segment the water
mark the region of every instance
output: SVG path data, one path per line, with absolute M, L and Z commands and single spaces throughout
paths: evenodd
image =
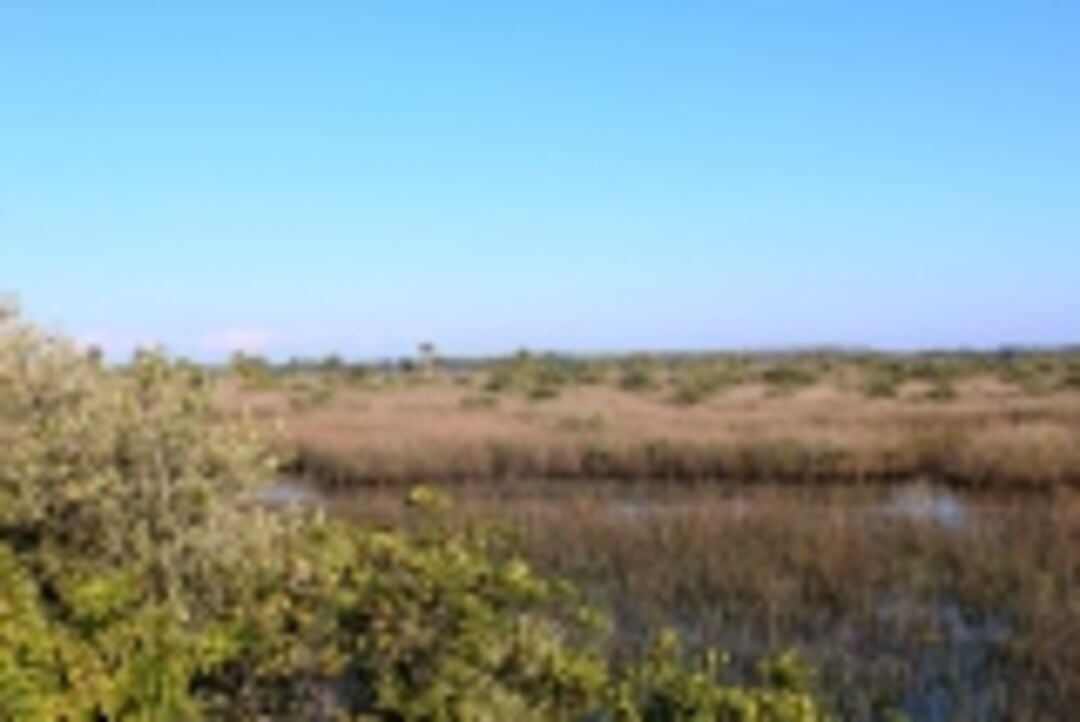
M 965 502 L 954 494 L 946 490 L 921 484 L 914 484 L 895 491 L 878 504 L 877 511 L 884 516 L 933 523 L 944 528 L 958 531 L 967 528 L 972 522 L 970 510 Z
M 973 511 L 965 500 L 951 491 L 918 480 L 894 490 L 884 497 L 865 502 L 862 506 L 863 510 L 879 517 L 932 523 L 946 529 L 959 531 L 969 528 L 976 520 Z M 304 505 L 334 506 L 338 500 L 322 493 L 314 486 L 300 479 L 284 477 L 275 480 L 259 488 L 253 495 L 255 501 L 269 506 Z M 686 500 L 680 496 L 658 493 L 612 493 L 597 497 L 604 500 L 613 516 L 630 521 L 641 520 L 663 514 L 673 501 Z M 753 513 L 756 505 L 768 503 L 754 497 L 752 492 L 726 495 L 720 503 L 714 500 L 710 501 L 710 509 L 719 511 L 728 518 L 744 518 Z M 358 492 L 350 496 L 360 496 L 364 492 Z M 573 489 L 566 496 L 572 499 Z
M 272 507 L 290 506 L 292 505 L 303 506 L 322 505 L 325 501 L 323 496 L 316 488 L 297 479 L 281 478 L 260 487 L 253 493 L 252 498 L 257 503 Z
M 976 518 L 977 514 L 963 498 L 947 490 L 920 482 L 915 482 L 895 489 L 883 497 L 873 497 L 849 504 L 848 513 L 864 516 L 869 519 L 894 519 L 931 524 L 947 530 L 960 532 L 983 520 Z M 603 498 L 611 515 L 619 520 L 644 521 L 670 512 L 682 499 L 677 495 L 671 496 L 645 493 L 616 495 Z M 744 519 L 765 507 L 769 501 L 754 497 L 752 491 L 708 500 L 710 513 L 725 521 Z
M 823 688 L 835 694 L 841 718 L 869 722 L 882 719 L 880 700 L 903 711 L 912 722 L 1002 722 L 1016 717 L 1015 696 L 1038 682 L 1024 668 L 1001 665 L 1002 653 L 1030 638 L 1009 607 L 1019 597 L 1000 584 L 1021 536 L 1040 529 L 1046 506 L 1033 499 L 1011 507 L 1006 500 L 962 495 L 921 481 L 893 488 L 860 490 L 812 487 L 669 486 L 661 483 L 630 485 L 599 481 L 591 484 L 554 482 L 462 486 L 449 490 L 462 512 L 522 529 L 528 524 L 541 525 L 533 538 L 559 539 L 549 546 L 569 565 L 564 570 L 598 603 L 611 611 L 628 643 L 663 623 L 679 628 L 689 642 L 720 646 L 745 663 L 793 645 L 823 674 Z M 372 519 L 372 514 L 389 513 L 382 521 L 397 520 L 394 503 L 406 496 L 403 488 L 323 494 L 300 480 L 284 478 L 262 487 L 255 497 L 268 506 L 319 506 L 347 518 Z M 840 554 L 878 560 L 885 569 L 896 559 L 912 559 L 897 563 L 886 584 L 868 583 L 867 564 L 850 566 L 864 575 L 843 576 L 844 565 L 818 567 L 796 552 L 802 543 L 829 539 L 838 534 Z M 710 576 L 698 558 L 723 545 L 737 550 L 733 558 L 761 559 L 764 597 L 739 597 L 740 592 L 754 593 L 754 585 L 716 583 L 749 568 L 734 562 Z M 953 586 L 946 562 L 950 558 L 977 564 L 1002 591 L 973 602 Z M 815 594 L 815 574 L 831 573 L 856 592 L 835 602 Z M 629 547 L 647 550 L 623 563 L 610 562 Z M 1071 659 L 1047 646 L 1043 662 Z M 596 533 L 579 533 L 574 527 L 597 519 Z M 1039 572 L 1044 581 L 1063 573 L 1052 564 Z M 1042 557 L 1020 550 L 1021 559 L 1038 565 Z M 681 594 L 664 594 L 664 584 L 681 586 Z M 628 576 L 639 579 L 638 586 L 622 586 Z M 1065 538 L 1067 526 L 1048 539 Z M 734 591 L 729 597 L 715 589 Z

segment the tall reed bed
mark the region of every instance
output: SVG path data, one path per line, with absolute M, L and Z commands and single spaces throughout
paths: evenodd
M 281 448 L 291 456 L 294 470 L 340 486 L 470 480 L 514 481 L 534 478 L 765 482 L 798 484 L 845 483 L 853 485 L 929 478 L 967 488 L 1034 490 L 1080 486 L 1080 393 L 1060 391 L 1048 396 L 1029 396 L 988 382 L 963 387 L 952 401 L 930 401 L 923 398 L 868 398 L 836 387 L 817 386 L 777 396 L 761 386 L 737 386 L 705 404 L 675 404 L 664 391 L 640 392 L 601 387 L 580 388 L 550 400 L 479 394 L 450 383 L 367 391 L 346 389 L 316 405 L 296 405 L 277 392 L 232 392 L 229 403 L 253 407 L 276 433 Z
M 547 482 L 532 484 L 458 487 L 456 513 L 458 524 L 494 524 L 542 570 L 577 582 L 595 603 L 613 611 L 617 622 L 614 654 L 630 655 L 656 625 L 672 626 L 697 645 L 717 645 L 731 653 L 737 668 L 762 654 L 795 647 L 818 667 L 843 719 L 880 720 L 896 709 L 919 721 L 1070 719 L 1080 700 L 1080 500 L 1069 494 L 1051 498 L 954 496 L 928 487 L 881 490 L 761 488 L 596 484 L 588 487 Z M 341 515 L 394 526 L 407 523 L 395 494 L 371 490 L 330 496 L 328 504 Z

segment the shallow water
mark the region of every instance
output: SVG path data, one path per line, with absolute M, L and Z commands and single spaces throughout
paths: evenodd
M 913 484 L 897 489 L 878 503 L 877 511 L 886 516 L 905 518 L 910 520 L 932 522 L 948 529 L 961 530 L 978 521 L 965 501 L 953 492 L 923 484 Z
M 854 504 L 848 504 L 848 513 L 932 523 L 948 529 L 961 530 L 982 522 L 981 515 L 959 494 L 920 480 L 899 486 L 883 495 L 858 498 Z M 689 497 L 686 493 L 665 493 L 639 486 L 618 490 L 605 489 L 603 493 L 588 493 L 590 502 L 604 504 L 611 515 L 628 520 L 643 519 L 668 513 L 674 504 L 685 503 Z M 255 501 L 271 506 L 290 505 L 318 505 L 332 511 L 339 505 L 348 505 L 364 495 L 364 491 L 328 493 L 322 491 L 316 486 L 298 478 L 282 477 L 259 488 L 253 495 Z M 737 519 L 753 514 L 760 505 L 768 502 L 752 491 L 728 493 L 710 501 L 710 509 L 719 515 Z M 500 498 L 556 501 L 576 496 L 574 488 L 558 493 L 530 494 L 528 485 L 516 484 L 516 490 L 490 489 Z M 467 488 L 472 493 L 476 487 Z
M 326 497 L 314 486 L 293 478 L 281 478 L 259 487 L 252 495 L 254 502 L 269 506 L 308 505 L 319 505 L 327 503 Z
M 663 624 L 677 628 L 693 646 L 715 645 L 731 653 L 737 668 L 747 669 L 754 659 L 794 646 L 818 669 L 842 720 L 886 720 L 884 709 L 901 709 L 911 720 L 996 722 L 1015 719 L 1064 719 L 1080 697 L 1080 678 L 1070 646 L 1056 642 L 1080 633 L 1080 592 L 1067 583 L 1080 567 L 1071 539 L 1080 537 L 1079 506 L 1061 508 L 1048 498 L 1007 499 L 969 496 L 923 482 L 894 487 L 857 490 L 843 488 L 638 485 L 547 481 L 534 483 L 465 485 L 449 489 L 458 513 L 514 531 L 525 554 L 545 572 L 571 579 L 616 620 L 616 646 L 641 644 L 647 631 Z M 259 501 L 271 505 L 319 505 L 331 512 L 362 521 L 397 523 L 407 519 L 403 489 L 372 489 L 322 494 L 299 480 L 281 478 L 258 493 Z M 1046 682 L 1045 669 L 1062 671 L 1062 680 Z M 1050 612 L 1057 627 L 1047 628 L 1042 619 Z

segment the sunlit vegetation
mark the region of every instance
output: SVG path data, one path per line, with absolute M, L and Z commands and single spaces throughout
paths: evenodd
M 573 720 L 590 721 L 894 719 L 1053 719 L 1080 704 L 1074 637 L 1080 630 L 1075 488 L 1080 481 L 1080 366 L 1075 351 L 900 355 L 854 353 L 643 355 L 584 358 L 528 353 L 486 363 L 435 357 L 433 346 L 417 359 L 361 365 L 336 356 L 282 365 L 239 354 L 224 369 L 206 369 L 146 352 L 117 367 L 4 313 L 0 341 L 0 720 Z M 838 489 L 913 479 L 935 480 L 956 489 L 1052 492 L 963 503 L 961 522 L 911 518 L 880 501 L 838 497 Z M 267 508 L 258 490 L 281 473 L 282 460 L 324 487 L 339 489 L 330 519 L 312 507 Z M 428 486 L 405 492 L 410 482 L 458 483 L 454 505 Z M 763 498 L 729 500 L 733 489 L 761 488 Z M 353 486 L 387 481 L 403 485 L 378 491 Z M 271 434 L 277 459 L 259 435 Z
M 725 648 L 735 669 L 751 669 L 756 659 L 795 646 L 818 672 L 822 690 L 840 719 L 871 721 L 900 719 L 937 722 L 1071 719 L 1080 701 L 1080 646 L 1071 643 L 1080 632 L 1080 500 L 1072 496 L 1037 497 L 958 494 L 921 485 L 884 490 L 761 488 L 609 483 L 573 485 L 553 481 L 513 485 L 491 484 L 458 488 L 458 524 L 498 524 L 541 570 L 576 581 L 590 598 L 615 613 L 615 652 L 634 656 L 649 641 L 648 629 L 662 624 L 680 629 L 690 644 Z M 327 497 L 325 504 L 343 517 L 408 527 L 398 493 L 370 490 Z
M 446 522 L 443 499 L 427 488 L 408 495 L 415 523 L 394 530 L 332 520 L 298 509 L 267 511 L 257 503 L 257 490 L 277 473 L 276 464 L 250 425 L 216 403 L 213 381 L 201 370 L 146 352 L 121 368 L 111 368 L 63 340 L 43 335 L 5 311 L 0 328 L 0 720 L 39 722 L 330 720 L 445 721 L 547 720 L 811 722 L 824 719 L 806 667 L 789 653 L 762 661 L 751 677 L 729 668 L 717 652 L 685 650 L 672 632 L 659 633 L 640 656 L 617 659 L 606 654 L 604 619 L 566 585 L 537 574 L 515 551 L 481 529 Z M 253 366 L 241 363 L 234 373 L 251 373 Z
M 240 352 L 236 352 L 231 356 L 228 367 L 229 373 L 249 390 L 263 390 L 273 388 L 276 384 L 278 377 L 271 365 L 265 358 Z
M 647 355 L 639 354 L 629 358 L 620 365 L 619 385 L 623 390 L 632 391 L 644 391 L 654 389 L 659 384 L 660 364 L 656 359 Z
M 234 372 L 217 379 L 218 395 L 232 408 L 250 407 L 277 430 L 281 453 L 293 460 L 293 469 L 336 484 L 411 483 L 434 481 L 523 480 L 540 478 L 815 483 L 894 483 L 922 477 L 959 487 L 1025 490 L 1076 486 L 1080 481 L 1080 363 L 1074 350 L 970 353 L 883 354 L 830 351 L 760 354 L 633 355 L 586 358 L 526 352 L 490 361 L 441 358 L 437 379 L 402 363 L 343 364 L 333 375 L 318 366 L 275 368 L 276 382 L 254 389 Z M 562 423 L 570 418 L 605 417 L 602 427 Z
M 804 363 L 778 363 L 767 367 L 762 372 L 761 376 L 764 383 L 769 387 L 772 392 L 780 395 L 791 394 L 805 388 L 811 387 L 817 382 L 819 377 L 816 371 L 811 365 Z
M 708 401 L 724 390 L 741 382 L 741 365 L 738 360 L 729 360 L 704 359 L 686 363 L 674 377 L 672 399 L 678 404 L 693 405 Z

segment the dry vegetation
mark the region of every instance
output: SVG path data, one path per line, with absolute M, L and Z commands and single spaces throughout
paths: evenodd
M 862 483 L 926 478 L 969 487 L 1039 489 L 1080 484 L 1080 365 L 1075 354 L 904 357 L 824 355 L 765 357 L 706 357 L 671 360 L 643 356 L 599 361 L 573 361 L 526 356 L 437 375 L 381 371 L 337 363 L 327 368 L 287 371 L 248 367 L 224 382 L 222 394 L 231 404 L 250 406 L 295 456 L 297 469 L 327 483 L 347 485 L 398 482 L 533 479 L 709 480 Z
M 1064 352 L 890 356 L 823 354 L 572 359 L 522 355 L 497 362 L 418 373 L 408 368 L 358 368 L 340 363 L 287 370 L 258 366 L 230 375 L 219 387 L 230 405 L 251 407 L 295 457 L 294 470 L 321 482 L 329 507 L 350 518 L 408 526 L 394 482 L 445 482 L 457 485 L 455 523 L 501 526 L 510 544 L 543 570 L 577 583 L 618 622 L 612 654 L 634 656 L 647 629 L 670 624 L 695 644 L 716 644 L 732 653 L 735 669 L 793 646 L 819 669 L 840 720 L 910 719 L 930 722 L 1067 719 L 1080 702 L 1080 504 L 1080 355 Z
M 735 669 L 749 670 L 754 659 L 793 647 L 818 670 L 838 719 L 936 722 L 1069 719 L 1080 702 L 1080 435 L 1080 355 L 1064 352 L 874 356 L 823 354 L 765 356 L 633 357 L 586 360 L 528 356 L 419 374 L 408 367 L 362 368 L 339 363 L 275 370 L 259 364 L 224 377 L 218 392 L 229 405 L 249 407 L 295 458 L 293 468 L 321 484 L 320 503 L 348 518 L 408 528 L 396 483 L 421 481 L 456 485 L 454 524 L 502 527 L 507 543 L 547 573 L 570 579 L 617 621 L 611 654 L 634 657 L 650 628 L 668 624 L 699 646 L 717 645 L 731 653 Z
M 669 624 L 700 645 L 715 644 L 732 654 L 736 668 L 765 653 L 795 647 L 822 672 L 823 689 L 830 690 L 840 719 L 885 721 L 896 708 L 918 721 L 1070 719 L 1080 700 L 1080 505 L 1071 494 L 1051 498 L 950 496 L 925 486 L 886 490 L 755 488 L 710 485 L 663 488 L 654 485 L 596 484 L 587 488 L 550 482 L 538 484 L 461 486 L 456 496 L 459 522 L 502 525 L 514 545 L 546 572 L 573 580 L 616 616 L 619 651 L 630 653 L 639 646 L 646 629 Z M 352 518 L 399 526 L 406 523 L 400 495 L 390 490 L 329 497 L 333 509 Z

